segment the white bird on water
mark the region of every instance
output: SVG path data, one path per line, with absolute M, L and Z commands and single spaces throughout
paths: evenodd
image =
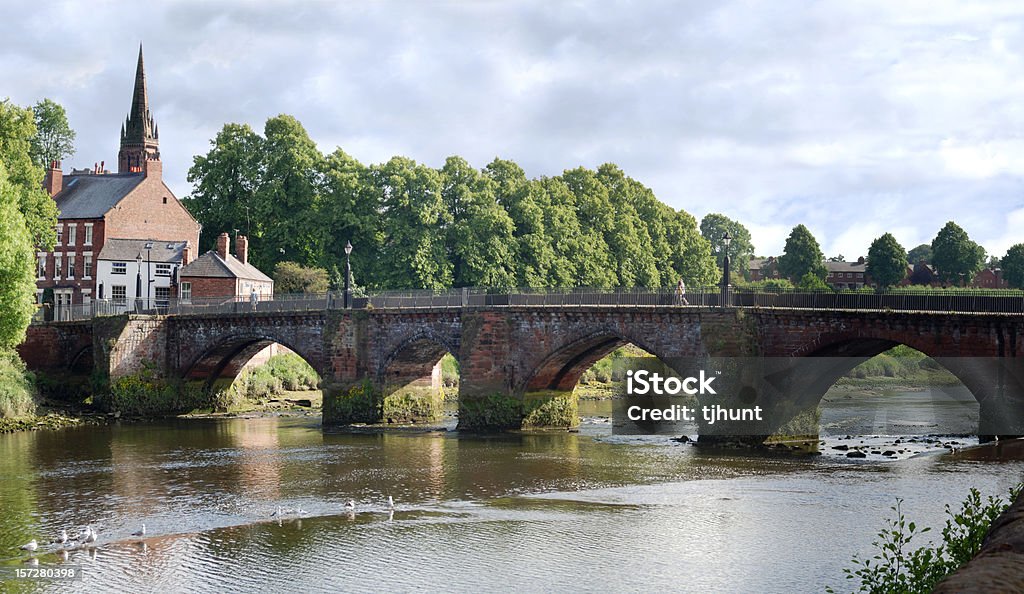
M 146 526 L 144 523 L 141 525 L 141 529 L 137 531 L 132 533 L 131 536 L 142 537 L 146 536 Z
M 62 529 L 60 535 L 52 542 L 63 545 L 69 540 L 69 537 L 66 529 Z
M 97 532 L 88 525 L 86 528 L 86 534 L 84 535 L 83 542 L 88 543 L 93 543 L 97 540 L 98 536 Z
M 349 499 L 351 500 L 346 501 L 344 507 L 349 510 L 353 510 L 355 508 L 355 504 L 354 500 Z
M 34 539 L 21 546 L 20 549 L 30 552 L 35 552 L 38 548 L 38 542 Z
M 387 505 L 388 509 L 394 509 L 395 506 L 393 498 L 390 494 L 387 499 Z

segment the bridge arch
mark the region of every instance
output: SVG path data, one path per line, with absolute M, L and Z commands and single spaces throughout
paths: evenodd
M 376 383 L 381 392 L 381 417 L 385 422 L 402 423 L 436 422 L 443 416 L 445 395 L 442 380 L 441 361 L 445 355 L 451 355 L 458 364 L 460 354 L 456 343 L 448 336 L 428 329 L 424 329 L 400 340 L 380 359 L 376 372 Z
M 562 392 L 571 392 L 577 384 L 584 373 L 600 360 L 626 344 L 632 344 L 661 359 L 661 354 L 644 340 L 633 336 L 628 336 L 617 328 L 607 327 L 590 332 L 586 335 L 564 343 L 552 350 L 528 372 L 524 380 L 517 386 L 515 391 L 520 394 L 548 390 Z
M 245 332 L 220 336 L 216 341 L 209 345 L 192 361 L 183 367 L 182 378 L 188 381 L 202 381 L 209 388 L 220 380 L 233 381 L 251 359 L 266 348 L 274 344 L 282 345 L 307 361 L 322 378 L 324 374 L 324 368 L 318 358 L 311 356 L 302 349 L 286 339 L 271 333 Z

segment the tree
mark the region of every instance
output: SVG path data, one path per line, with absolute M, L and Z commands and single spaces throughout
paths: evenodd
M 904 279 L 907 273 L 907 255 L 904 249 L 892 234 L 886 233 L 873 241 L 869 249 L 866 267 L 866 272 L 872 277 L 879 287 L 886 288 L 897 284 Z
M 816 276 L 823 281 L 827 275 L 827 269 L 823 262 L 823 254 L 817 241 L 811 233 L 803 224 L 798 224 L 791 232 L 786 242 L 783 255 L 778 259 L 778 268 L 781 275 L 799 284 L 809 274 Z
M 36 132 L 31 141 L 31 155 L 33 160 L 38 167 L 47 168 L 52 161 L 60 161 L 74 154 L 75 150 L 74 145 L 76 134 L 70 127 L 65 110 L 61 105 L 47 98 L 40 101 L 32 108 L 36 128 Z
M 279 262 L 275 267 L 273 275 L 275 293 L 283 294 L 294 293 L 305 293 L 312 294 L 325 293 L 328 289 L 328 273 L 324 268 L 306 267 L 294 262 Z
M 514 224 L 511 218 L 496 200 L 494 182 L 469 165 L 463 158 L 454 156 L 448 158 L 441 172 L 441 195 L 449 215 L 446 242 L 449 249 L 449 257 L 453 265 L 454 287 L 474 286 L 508 288 L 516 284 Z
M 922 261 L 926 264 L 932 264 L 932 249 L 930 244 L 921 244 L 908 252 L 908 262 L 912 265 L 916 265 Z
M 1002 259 L 1002 276 L 1010 286 L 1020 289 L 1024 287 L 1024 243 L 1019 243 L 1010 247 L 1005 255 Z
M 950 220 L 939 232 L 932 242 L 933 262 L 940 280 L 947 283 L 959 283 L 964 284 L 972 280 L 977 273 L 983 268 L 985 259 L 985 252 L 984 248 L 972 241 L 963 229 Z
M 725 254 L 723 237 L 727 231 L 731 238 L 729 251 L 730 261 L 734 268 L 743 271 L 744 277 L 749 276 L 749 260 L 754 256 L 754 248 L 749 230 L 739 222 L 717 213 L 707 214 L 701 221 L 700 226 L 701 235 L 710 243 L 712 253 L 715 257 L 718 267 L 723 268 Z
M 394 157 L 385 164 L 371 167 L 370 176 L 380 203 L 380 243 L 377 263 L 378 271 L 374 278 L 376 288 L 405 289 L 442 289 L 453 286 L 452 268 L 443 238 L 437 230 L 446 228 L 448 216 L 441 195 L 440 177 L 437 171 L 403 157 Z
M 187 180 L 194 185 L 192 194 L 182 202 L 206 229 L 214 231 L 201 236 L 199 250 L 213 249 L 217 233 L 221 230 L 241 229 L 251 240 L 253 253 L 260 251 L 266 222 L 257 216 L 257 194 L 261 185 L 264 159 L 264 139 L 247 125 L 226 124 L 211 143 L 213 147 L 206 155 L 195 156 Z
M 838 254 L 838 255 L 830 257 L 826 260 L 829 262 L 845 262 L 846 260 L 844 255 L 840 254 Z
M 7 100 L 1 100 L 0 105 L 0 160 L 6 168 L 7 177 L 16 196 L 18 206 L 30 235 L 32 244 L 44 250 L 51 250 L 56 240 L 56 224 L 57 210 L 55 202 L 42 188 L 44 171 L 33 163 L 31 156 L 31 139 L 37 134 L 31 110 L 13 105 Z
M 35 291 L 34 257 L 31 239 L 24 218 L 19 209 L 19 189 L 9 181 L 5 165 L 0 160 L 0 353 L 11 350 L 23 340 L 34 309 Z

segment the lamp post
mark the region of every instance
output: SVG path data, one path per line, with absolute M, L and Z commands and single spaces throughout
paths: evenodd
M 140 250 L 136 258 L 137 266 L 137 278 L 135 304 L 135 310 L 137 314 L 140 310 L 141 302 L 142 284 L 141 273 L 142 255 Z
M 351 276 L 350 255 L 353 249 L 351 242 L 348 240 L 344 249 L 346 257 L 346 268 L 344 284 L 344 309 L 349 309 L 351 306 Z
M 732 238 L 727 231 L 726 231 L 722 238 L 724 246 L 723 274 L 722 287 L 722 297 L 721 302 L 722 308 L 726 308 L 728 306 L 729 274 L 730 261 L 729 254 L 729 246 Z

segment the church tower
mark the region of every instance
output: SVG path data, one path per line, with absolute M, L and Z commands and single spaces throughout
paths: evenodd
M 120 145 L 118 160 L 118 173 L 142 172 L 147 159 L 159 160 L 158 129 L 149 109 L 142 49 L 140 45 L 133 96 L 131 107 L 121 130 Z

